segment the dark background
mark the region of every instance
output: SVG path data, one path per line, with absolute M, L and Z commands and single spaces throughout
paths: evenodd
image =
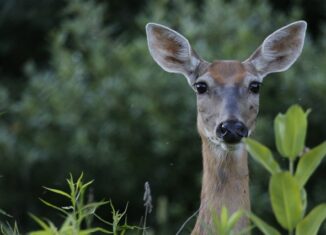
M 271 75 L 266 79 L 261 92 L 261 109 L 254 138 L 274 149 L 272 123 L 276 113 L 285 111 L 290 104 L 298 103 L 306 109 L 311 108 L 307 141 L 307 146 L 312 147 L 326 139 L 325 115 L 326 111 L 326 34 L 326 2 L 322 0 L 305 1 L 301 0 L 254 1 L 236 0 L 175 1 L 171 0 L 148 1 L 142 0 L 119 1 L 47 0 L 1 0 L 0 5 L 0 109 L 1 113 L 0 126 L 0 208 L 14 216 L 21 230 L 25 232 L 35 228 L 35 224 L 28 215 L 29 212 L 60 222 L 60 217 L 38 201 L 39 196 L 57 203 L 64 203 L 44 190 L 42 186 L 56 187 L 67 190 L 65 180 L 71 172 L 77 178 L 82 171 L 87 179 L 95 179 L 92 190 L 95 199 L 111 198 L 114 204 L 121 209 L 129 202 L 128 219 L 130 223 L 138 224 L 145 211 L 142 201 L 144 182 L 149 181 L 152 191 L 154 210 L 149 216 L 149 224 L 154 234 L 173 234 L 198 207 L 201 177 L 201 159 L 200 140 L 196 131 L 196 116 L 195 97 L 181 76 L 164 73 L 153 61 L 148 52 L 144 29 L 146 22 L 156 22 L 168 25 L 184 34 L 198 53 L 205 59 L 246 59 L 271 32 L 295 20 L 303 19 L 308 22 L 308 33 L 303 54 L 290 70 L 284 73 Z M 254 162 L 250 162 L 251 174 L 251 193 L 253 210 L 272 224 L 276 221 L 271 214 L 267 192 L 268 173 Z M 326 200 L 325 186 L 326 166 L 323 162 L 307 185 L 308 197 L 308 210 L 317 204 Z M 287 168 L 286 160 L 278 158 L 281 164 Z M 326 234 L 324 227 L 320 234 Z

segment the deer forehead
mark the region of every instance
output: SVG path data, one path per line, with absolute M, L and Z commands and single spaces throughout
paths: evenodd
M 213 61 L 209 66 L 207 71 L 211 78 L 212 77 L 218 84 L 223 85 L 235 85 L 243 83 L 243 81 L 248 73 L 248 70 L 244 64 L 239 61 Z

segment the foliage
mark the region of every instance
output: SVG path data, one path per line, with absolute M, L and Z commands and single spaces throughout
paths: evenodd
M 15 92 L 15 97 L 18 98 L 23 90 L 28 78 L 23 75 L 24 64 L 31 60 L 35 61 L 38 66 L 47 67 L 49 56 L 47 35 L 60 25 L 67 16 L 60 13 L 66 7 L 69 1 L 59 0 L 44 0 L 41 2 L 36 0 L 14 1 L 0 1 L 0 8 L 1 12 L 0 19 L 0 49 L 0 74 L 1 80 Z M 118 36 L 122 34 L 131 37 L 138 33 L 137 24 L 135 19 L 139 13 L 143 11 L 145 4 L 150 1 L 142 0 L 132 0 L 127 2 L 116 0 L 105 1 L 101 0 L 97 0 L 98 3 L 105 2 L 109 6 L 105 11 L 105 20 L 114 26 L 114 35 Z M 268 0 L 274 7 L 286 13 L 293 8 L 299 8 L 307 20 L 311 21 L 310 26 L 311 31 L 315 36 L 319 36 L 322 30 L 326 15 L 324 0 L 314 0 L 314 4 L 301 0 L 294 0 L 282 1 Z M 202 1 L 192 0 L 191 3 L 197 7 L 202 3 Z M 173 0 L 164 0 L 169 4 L 173 5 Z M 257 0 L 250 0 L 253 3 Z
M 302 17 L 299 10 L 289 11 L 286 16 L 276 11 L 265 1 L 252 2 L 243 0 L 224 1 L 220 0 L 205 0 L 198 4 L 191 1 L 148 1 L 136 18 L 131 35 L 127 27 L 118 35 L 114 35 L 116 23 L 108 20 L 106 12 L 112 9 L 93 1 L 75 0 L 67 1 L 68 5 L 62 13 L 57 27 L 53 28 L 47 36 L 49 58 L 42 67 L 35 60 L 25 64 L 25 74 L 27 78 L 19 93 L 1 83 L 0 90 L 0 106 L 5 112 L 0 121 L 0 172 L 3 177 L 0 182 L 0 198 L 0 206 L 20 221 L 24 230 L 31 229 L 30 219 L 25 215 L 27 211 L 46 216 L 48 212 L 33 199 L 42 192 L 38 185 L 60 184 L 68 173 L 76 174 L 83 171 L 97 182 L 95 190 L 99 198 L 109 195 L 121 208 L 127 199 L 133 206 L 128 213 L 129 220 L 135 222 L 139 220 L 139 211 L 144 211 L 140 200 L 143 183 L 148 180 L 152 185 L 154 210 L 147 219 L 157 234 L 173 234 L 183 221 L 198 208 L 201 172 L 200 142 L 195 125 L 196 113 L 195 98 L 184 79 L 176 75 L 167 75 L 153 62 L 148 52 L 144 29 L 145 24 L 150 21 L 165 24 L 177 30 L 186 36 L 195 50 L 205 59 L 246 59 L 259 45 L 266 36 L 277 28 Z M 312 117 L 310 127 L 314 134 L 308 133 L 307 146 L 313 146 L 324 137 L 326 128 L 323 115 L 326 111 L 325 99 L 321 99 L 326 92 L 325 77 L 326 69 L 325 44 L 323 40 L 312 43 L 308 36 L 303 54 L 297 63 L 288 72 L 271 76 L 265 79 L 262 91 L 260 116 L 257 125 L 256 137 L 267 144 L 271 143 L 271 122 L 276 113 L 295 101 L 320 112 Z M 264 192 L 264 173 L 253 164 L 252 197 L 258 200 L 255 212 L 271 218 L 269 208 L 265 207 L 267 196 Z M 311 206 L 324 199 L 323 188 L 323 172 L 310 183 Z M 301 179 L 303 184 L 307 175 Z
M 228 210 L 226 207 L 222 207 L 222 208 L 221 212 L 219 216 L 217 215 L 216 211 L 212 211 L 212 215 L 213 225 L 211 228 L 207 228 L 208 230 L 208 234 L 215 235 L 215 234 L 224 235 L 234 235 L 247 234 L 248 230 L 250 230 L 250 228 L 248 229 L 246 228 L 238 233 L 234 233 L 233 229 L 236 224 L 243 215 L 243 211 L 240 210 L 235 212 L 231 215 L 230 216 Z
M 280 235 L 279 231 L 278 231 L 274 228 L 265 222 L 260 218 L 253 213 L 248 213 L 250 214 L 248 216 L 251 220 L 263 234 L 274 235 Z
M 269 194 L 273 211 L 278 223 L 292 235 L 295 229 L 296 235 L 301 235 L 305 234 L 316 235 L 322 223 L 326 218 L 326 203 L 317 206 L 306 216 L 307 194 L 304 187 L 307 181 L 321 162 L 322 158 L 326 156 L 326 141 L 311 150 L 304 151 L 307 128 L 307 118 L 309 111 L 304 112 L 300 106 L 294 105 L 289 108 L 286 114 L 279 114 L 274 120 L 275 139 L 277 147 L 281 155 L 289 160 L 289 170 L 281 170 L 271 154 L 270 150 L 261 144 L 251 139 L 244 140 L 248 151 L 253 157 L 256 160 L 270 172 L 271 176 L 269 184 Z M 253 214 L 249 217 L 265 235 L 273 235 L 280 234 L 277 230 L 269 225 Z M 297 168 L 294 170 L 294 163 L 298 160 Z
M 15 222 L 13 227 L 8 221 L 4 222 L 2 221 L 4 220 L 0 220 L 0 231 L 2 235 L 18 235 L 20 234 L 18 229 L 17 222 L 16 224 Z M 12 216 L 11 216 L 1 209 L 0 210 L 0 215 L 1 215 L 7 218 L 12 218 Z
M 34 220 L 42 229 L 42 230 L 33 231 L 28 234 L 33 235 L 74 235 L 72 234 L 86 235 L 98 232 L 106 234 L 122 235 L 126 233 L 127 231 L 136 229 L 136 227 L 128 225 L 125 218 L 125 223 L 121 224 L 122 220 L 126 215 L 127 207 L 122 213 L 114 209 L 112 201 L 92 202 L 85 203 L 86 191 L 93 181 L 83 183 L 83 173 L 75 183 L 71 175 L 67 181 L 71 192 L 67 193 L 61 190 L 50 188 L 44 188 L 47 190 L 69 200 L 70 204 L 69 206 L 60 207 L 41 199 L 40 200 L 46 205 L 58 211 L 62 214 L 64 221 L 60 227 L 58 227 L 52 222 L 48 220 L 44 220 L 34 215 L 30 215 Z M 108 222 L 95 213 L 99 207 L 106 206 L 104 205 L 109 205 L 112 213 L 112 222 Z M 110 226 L 110 230 L 99 227 L 91 227 L 91 224 L 93 217 Z M 82 228 L 86 226 L 86 228 Z
M 274 129 L 276 137 L 276 147 L 280 154 L 284 157 L 289 158 L 293 161 L 304 149 L 305 145 L 305 141 L 307 126 L 307 116 L 310 112 L 303 113 L 303 110 L 298 106 L 293 106 L 287 111 L 286 115 L 279 114 L 275 119 Z
M 0 222 L 0 230 L 1 234 L 6 235 L 20 235 L 18 227 L 16 223 L 15 223 L 13 227 L 8 223 L 6 223 Z

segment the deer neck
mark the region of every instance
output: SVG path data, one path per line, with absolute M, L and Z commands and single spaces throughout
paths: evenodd
M 202 136 L 203 146 L 203 173 L 201 197 L 201 203 L 196 225 L 192 234 L 207 234 L 207 227 L 212 223 L 211 218 L 213 212 L 220 216 L 220 212 L 223 206 L 225 206 L 231 214 L 239 209 L 250 210 L 249 188 L 248 183 L 249 180 L 247 158 L 247 153 L 243 145 L 236 150 L 232 151 L 227 151 L 213 144 L 206 138 Z M 236 226 L 236 230 L 238 231 L 247 226 L 247 220 L 242 217 Z

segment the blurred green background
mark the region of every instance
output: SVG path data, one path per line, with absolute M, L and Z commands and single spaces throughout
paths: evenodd
M 186 219 L 198 208 L 201 182 L 201 145 L 196 129 L 196 117 L 195 96 L 182 76 L 164 73 L 155 63 L 148 52 L 144 27 L 147 22 L 156 22 L 172 27 L 187 37 L 196 51 L 206 60 L 221 59 L 232 59 L 245 60 L 260 44 L 267 35 L 282 26 L 300 18 L 308 21 L 308 32 L 303 53 L 299 59 L 289 71 L 267 77 L 262 88 L 260 113 L 254 138 L 275 149 L 272 125 L 274 116 L 279 112 L 284 112 L 292 103 L 298 103 L 306 109 L 312 108 L 309 120 L 307 146 L 313 147 L 326 138 L 326 2 L 322 0 L 263 0 L 157 0 L 102 1 L 70 0 L 2 0 L 0 4 L 0 113 L 0 208 L 13 215 L 22 231 L 28 231 L 36 227 L 28 212 L 60 222 L 60 217 L 38 201 L 39 196 L 60 205 L 64 203 L 43 190 L 42 186 L 66 189 L 65 179 L 71 173 L 77 177 L 83 171 L 87 179 L 95 179 L 92 194 L 96 200 L 111 198 L 116 207 L 122 209 L 128 201 L 128 223 L 138 224 L 145 211 L 142 200 L 145 180 L 151 184 L 154 210 L 148 217 L 148 224 L 155 234 L 174 234 Z M 271 224 L 275 223 L 267 194 L 268 173 L 254 162 L 250 162 L 252 209 Z M 326 163 L 323 163 L 307 186 L 309 204 L 308 209 L 321 202 L 326 200 Z M 326 235 L 326 226 L 321 232 Z M 187 231 L 191 230 L 191 222 Z

